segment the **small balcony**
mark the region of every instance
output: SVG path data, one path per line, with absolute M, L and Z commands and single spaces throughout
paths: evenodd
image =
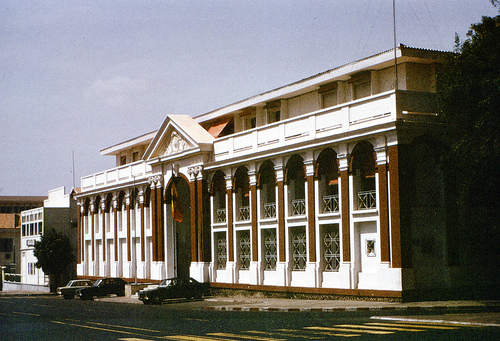
M 337 195 L 326 195 L 328 196 L 323 196 L 323 213 L 327 214 L 328 213 L 338 213 L 339 211 L 339 196 Z
M 359 192 L 358 193 L 358 210 L 362 210 L 375 209 L 376 207 L 376 191 L 361 191 Z
M 292 200 L 291 205 L 292 203 L 291 209 L 292 207 L 292 216 L 306 215 L 305 214 L 306 210 L 305 205 L 305 199 L 294 199 L 296 200 Z
M 216 209 L 216 216 L 215 223 L 225 223 L 226 221 L 226 209 Z
M 276 217 L 276 203 L 274 202 L 272 203 L 264 203 L 264 219 L 271 219 Z
M 250 219 L 250 206 L 240 206 L 238 209 L 238 214 L 239 212 L 238 219 L 240 221 L 249 221 Z

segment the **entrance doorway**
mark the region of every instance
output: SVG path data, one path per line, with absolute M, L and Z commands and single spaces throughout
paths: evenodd
M 188 182 L 183 177 L 175 177 L 171 181 L 166 194 L 167 212 L 168 216 L 167 223 L 171 233 L 167 233 L 173 237 L 171 245 L 172 245 L 174 261 L 174 275 L 178 277 L 189 277 L 189 271 L 191 263 L 191 238 L 190 205 L 190 190 Z

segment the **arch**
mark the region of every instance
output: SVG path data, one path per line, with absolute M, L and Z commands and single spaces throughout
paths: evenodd
M 353 193 L 357 200 L 354 200 L 355 208 L 360 209 L 371 209 L 376 208 L 376 191 L 375 174 L 377 170 L 375 152 L 372 144 L 367 141 L 360 141 L 354 148 L 352 153 L 350 170 L 353 177 Z
M 171 273 L 170 276 L 185 277 L 189 277 L 189 271 L 192 259 L 191 228 L 191 204 L 190 200 L 191 196 L 189 182 L 186 177 L 179 174 L 179 176 L 170 178 L 164 198 L 167 205 L 167 235 L 173 236 L 173 238 L 167 237 L 167 243 L 166 247 L 167 253 L 167 257 L 173 257 L 175 264 L 176 273 Z
M 337 159 L 337 154 L 332 148 L 323 149 L 317 159 L 315 176 L 318 182 L 318 201 L 320 204 L 320 212 L 325 213 L 331 213 L 338 212 L 339 208 L 339 198 L 338 194 L 339 184 L 339 175 Z
M 306 210 L 305 207 L 305 175 L 304 162 L 302 157 L 296 154 L 291 156 L 286 165 L 285 174 L 285 182 L 287 186 L 289 215 L 304 215 Z
M 250 185 L 247 167 L 241 166 L 236 170 L 233 181 L 233 189 L 235 196 L 235 205 L 238 211 L 238 220 L 243 221 L 250 220 Z
M 265 218 L 267 219 L 276 217 L 276 176 L 274 168 L 274 165 L 271 161 L 267 160 L 260 166 L 258 176 L 258 180 L 257 185 L 260 191 L 260 206 L 261 218 Z
M 219 169 L 212 178 L 211 185 L 210 194 L 212 197 L 212 204 L 213 210 L 212 214 L 214 223 L 226 223 L 226 191 L 225 174 Z

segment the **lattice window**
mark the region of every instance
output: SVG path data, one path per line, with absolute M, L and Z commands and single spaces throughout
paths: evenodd
M 239 266 L 240 270 L 247 270 L 250 268 L 251 250 L 251 246 L 250 235 L 248 231 L 243 231 L 238 233 L 239 235 Z
M 291 244 L 292 248 L 292 252 L 293 268 L 294 271 L 304 271 L 306 267 L 307 257 L 306 236 L 305 232 L 305 228 L 299 228 L 293 231 Z
M 358 192 L 358 209 L 362 210 L 363 209 L 371 209 L 376 208 L 376 191 L 362 191 Z
M 264 233 L 264 270 L 276 270 L 277 256 L 277 244 L 276 235 L 273 230 L 265 230 Z
M 274 203 L 264 203 L 264 218 L 275 218 L 276 216 L 276 203 L 272 202 Z
M 305 199 L 294 199 L 296 200 L 292 200 L 292 215 L 304 215 L 305 213 Z
M 323 196 L 323 201 L 324 205 L 323 209 L 323 213 L 334 213 L 339 211 L 339 196 L 337 195 L 326 195 L 328 196 Z
M 323 244 L 323 251 L 324 267 L 324 271 L 330 272 L 334 272 L 339 270 L 340 262 L 340 242 L 338 225 L 329 225 L 324 229 Z
M 227 242 L 226 238 L 225 233 L 218 233 L 216 238 L 217 244 L 217 269 L 224 269 L 226 268 L 227 258 Z

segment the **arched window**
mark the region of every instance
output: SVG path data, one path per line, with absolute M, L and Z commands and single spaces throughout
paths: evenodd
M 318 181 L 318 201 L 320 204 L 320 213 L 334 213 L 339 211 L 338 181 L 339 173 L 338 175 L 337 154 L 333 150 L 328 148 L 322 151 L 317 160 L 317 171 L 316 173 Z
M 238 211 L 237 215 L 239 221 L 246 221 L 250 220 L 250 203 L 249 199 L 250 191 L 248 171 L 245 167 L 239 167 L 235 174 L 234 182 L 235 204 Z
M 226 223 L 226 190 L 225 177 L 223 171 L 217 171 L 213 177 L 212 182 L 211 190 L 211 194 L 213 198 L 213 218 L 214 216 L 213 223 Z
M 260 168 L 258 180 L 258 187 L 260 191 L 260 202 L 261 218 L 265 219 L 276 218 L 276 177 L 273 164 L 269 161 L 265 161 Z
M 94 231 L 95 233 L 99 233 L 100 232 L 100 228 L 101 208 L 101 197 L 99 196 L 97 196 L 94 203 Z
M 352 153 L 351 166 L 352 176 L 353 174 L 354 195 L 357 196 L 357 200 L 354 200 L 357 209 L 361 210 L 364 209 L 371 209 L 376 208 L 376 189 L 375 180 L 376 166 L 373 146 L 368 141 L 362 141 L 356 145 Z
M 297 155 L 293 155 L 288 162 L 286 168 L 286 180 L 288 195 L 288 199 L 289 215 L 295 216 L 296 215 L 304 215 L 306 211 L 305 206 L 305 174 L 303 161 L 302 157 Z

